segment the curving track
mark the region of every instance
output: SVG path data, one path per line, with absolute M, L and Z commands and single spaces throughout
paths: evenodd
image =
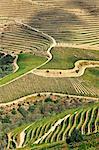
M 4 86 L 17 80 L 18 79 L 19 79 L 24 76 L 28 74 L 33 72 L 35 70 L 43 66 L 49 62 L 49 60 L 50 62 L 52 58 L 52 54 L 50 52 L 52 48 L 56 46 L 56 42 L 54 38 L 45 33 L 44 34 L 41 30 L 40 32 L 39 30 L 32 27 L 26 24 L 25 24 L 18 20 L 14 20 L 17 24 L 22 25 L 32 30 L 41 34 L 45 37 L 50 40 L 52 44 L 50 44 L 50 46 L 47 51 L 48 56 L 49 56 L 47 60 L 47 61 L 33 69 L 22 75 L 6 83 L 2 85 L 0 85 L 0 87 Z M 17 63 L 15 60 L 15 66 L 17 66 L 16 72 L 17 71 L 19 67 L 18 67 L 16 63 Z
M 48 56 L 49 56 L 46 62 L 45 62 L 39 66 L 38 66 L 30 71 L 29 71 L 26 73 L 14 79 L 9 82 L 7 82 L 7 83 L 0 86 L 1 87 L 2 87 L 9 84 L 10 83 L 11 83 L 30 73 L 32 73 L 40 76 L 49 77 L 62 77 L 60 78 L 65 77 L 78 77 L 84 74 L 84 72 L 86 68 L 95 67 L 99 67 L 99 61 L 92 61 L 84 60 L 80 60 L 75 63 L 75 67 L 73 69 L 65 70 L 49 70 L 49 72 L 48 72 L 45 70 L 40 70 L 39 68 L 43 66 L 48 63 L 48 62 L 52 60 L 52 58 L 51 49 L 57 45 L 55 39 L 47 34 L 46 34 L 41 31 L 39 31 L 39 30 L 32 27 L 26 24 L 25 24 L 19 20 L 15 20 L 16 23 L 19 24 L 20 24 L 26 27 L 31 29 L 32 30 L 37 32 L 43 35 L 43 37 L 45 37 L 50 40 L 52 44 L 50 46 L 47 51 Z M 15 61 L 14 63 L 16 67 L 16 72 L 18 69 L 18 67 L 16 63 L 17 61 L 18 56 L 17 56 Z M 6 106 L 7 104 L 7 103 L 3 104 L 0 104 L 0 106 L 4 106 L 2 105 Z M 20 99 L 19 98 L 18 102 L 24 99 L 24 98 Z M 9 103 L 8 103 L 9 105 L 13 102 Z M 36 94 L 38 93 L 34 94 L 34 95 L 38 95 Z
M 80 60 L 75 63 L 75 67 L 73 69 L 65 70 L 47 69 L 39 70 L 41 69 L 37 70 L 33 70 L 33 73 L 39 76 L 48 77 L 56 77 L 54 78 L 59 77 L 61 78 L 66 77 L 79 77 L 83 75 L 86 69 L 86 68 L 90 68 L 99 67 L 99 61 L 94 61 L 84 60 Z
M 34 96 L 34 97 L 39 95 L 37 94 L 39 93 L 36 93 L 31 95 L 25 96 L 23 97 L 7 103 L 0 103 L 0 107 L 10 106 L 14 104 L 17 104 L 24 101 L 28 98 L 30 98 Z M 53 96 L 54 95 L 64 97 L 64 96 L 68 96 L 76 98 L 83 98 L 89 100 L 91 99 L 97 101 L 95 102 L 99 102 L 99 98 L 89 97 L 85 96 L 81 96 L 71 95 L 59 93 L 53 93 Z M 43 92 L 38 94 L 43 95 L 51 96 L 49 95 L 52 94 L 52 93 L 48 92 Z

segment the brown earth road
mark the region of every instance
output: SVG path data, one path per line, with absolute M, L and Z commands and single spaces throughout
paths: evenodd
M 37 94 L 40 94 L 42 96 L 43 95 L 50 96 L 51 94 L 55 96 L 55 95 L 58 96 L 65 97 L 66 96 L 74 98 L 77 98 L 89 100 L 96 100 L 94 101 L 99 102 L 99 98 L 90 97 L 82 96 L 71 95 L 58 93 L 44 92 L 41 93 L 35 93 L 31 95 L 26 96 L 15 100 L 7 103 L 0 103 L 0 107 L 11 106 L 9 105 L 17 104 L 24 101 L 28 98 L 34 97 L 39 95 Z
M 86 68 L 90 68 L 99 67 L 99 61 L 95 61 L 83 60 L 79 60 L 75 63 L 75 67 L 72 69 L 64 70 L 50 69 L 44 69 L 40 70 L 42 69 L 36 70 L 34 70 L 33 73 L 39 76 L 48 77 L 56 77 L 54 78 L 59 77 L 57 78 L 61 77 L 59 78 L 66 77 L 79 77 L 83 75 L 86 69 Z
M 32 72 L 34 71 L 32 70 L 35 70 L 43 66 L 52 60 L 52 56 L 51 52 L 50 52 L 52 48 L 56 46 L 56 42 L 54 38 L 47 34 L 42 32 L 43 31 L 39 31 L 39 30 L 32 27 L 26 24 L 25 24 L 19 20 L 15 20 L 13 17 L 13 19 L 15 22 L 16 23 L 24 26 L 28 28 L 41 34 L 45 37 L 51 41 L 51 43 L 47 51 L 48 56 L 49 56 L 47 60 L 48 61 L 46 61 L 42 64 L 31 70 L 16 78 L 4 84 L 0 85 L 0 87 L 2 87 L 9 84 L 10 83 L 11 83 L 17 80 L 18 79 L 19 79 L 24 76 Z M 16 64 L 15 65 L 16 67 Z M 18 69 L 18 66 L 17 67 Z

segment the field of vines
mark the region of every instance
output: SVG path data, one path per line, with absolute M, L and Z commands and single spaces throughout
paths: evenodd
M 96 0 L 89 1 L 91 0 L 84 1 L 72 0 L 72 2 L 71 2 L 67 0 L 57 0 L 59 1 L 53 0 L 46 0 L 48 1 L 36 0 L 31 1 L 26 0 L 16 1 L 9 0 L 1 0 L 0 3 L 0 15 L 1 19 L 4 17 L 12 18 L 16 18 L 23 21 L 31 26 L 41 30 L 42 31 L 52 36 L 56 39 L 57 42 L 61 43 L 61 42 L 65 43 L 69 43 L 79 45 L 77 46 L 82 45 L 86 46 L 99 48 L 99 37 L 98 39 L 99 33 L 99 25 L 98 27 L 99 21 L 98 22 L 99 18 L 98 12 L 99 2 Z M 15 33 L 11 35 L 13 37 Z M 15 49 L 16 47 L 17 49 L 17 43 L 16 45 Z M 21 37 L 18 34 L 19 38 Z M 30 44 L 29 47 L 30 49 Z
M 6 27 L 4 25 L 4 29 L 1 33 L 0 40 L 0 50 L 10 52 L 8 53 L 12 52 L 17 53 L 22 52 L 20 53 L 25 52 L 30 52 L 36 54 L 42 55 L 46 55 L 46 52 L 49 47 L 50 43 L 50 40 L 45 37 L 41 34 L 35 31 L 24 25 L 16 23 L 12 21 L 10 24 L 6 24 L 5 23 Z
M 95 76 L 90 77 L 90 73 L 88 77 L 88 73 L 86 79 L 86 72 L 85 75 L 85 80 L 84 78 L 83 80 L 84 76 L 79 78 L 50 78 L 42 77 L 35 75 L 31 73 L 29 74 L 24 76 L 17 80 L 12 82 L 12 83 L 7 84 L 4 86 L 0 87 L 0 102 L 7 102 L 15 100 L 21 97 L 29 95 L 35 93 L 47 92 L 56 93 L 62 93 L 74 95 L 90 96 L 97 97 L 99 92 L 97 87 L 93 87 L 93 86 L 92 81 L 97 83 L 98 79 L 98 77 L 96 81 L 95 78 Z M 92 77 L 93 77 L 93 81 L 92 78 Z
M 50 71 L 48 69 L 72 69 L 78 60 L 86 60 L 99 61 L 99 0 L 0 0 L 0 53 L 6 53 L 13 56 L 18 56 L 16 61 L 12 62 L 14 67 L 18 63 L 19 68 L 16 72 L 12 72 L 8 76 L 4 76 L 4 78 L 0 78 L 0 104 L 7 108 L 4 113 L 1 106 L 0 115 L 0 149 L 21 149 L 29 150 L 34 147 L 49 144 L 59 143 L 63 142 L 68 146 L 75 144 L 75 139 L 72 144 L 68 144 L 67 140 L 73 136 L 75 132 L 80 134 L 83 138 L 86 137 L 85 145 L 88 141 L 87 137 L 90 139 L 98 134 L 99 134 L 99 106 L 98 102 L 93 104 L 93 98 L 99 98 L 99 67 L 95 68 L 87 68 L 82 76 L 75 76 L 63 77 L 61 78 L 57 77 L 47 77 L 36 75 L 34 71 L 37 67 L 40 69 L 47 69 L 46 74 Z M 20 98 L 33 94 L 42 95 L 48 92 L 54 97 L 55 92 L 56 93 L 69 95 L 66 97 L 73 97 L 70 100 L 70 108 L 68 102 L 66 105 L 66 110 L 64 113 L 63 108 L 61 114 L 56 104 L 58 111 L 56 114 L 52 109 L 53 114 L 48 110 L 47 114 L 41 116 L 41 113 L 36 112 L 35 118 L 31 113 L 30 118 L 26 116 L 27 117 L 22 118 L 20 110 L 16 111 L 16 107 L 14 100 L 18 100 L 18 106 L 21 106 Z M 85 62 L 79 64 L 78 68 L 71 72 L 79 75 L 80 68 L 83 68 L 83 64 L 87 66 Z M 25 109 L 20 108 L 22 111 L 27 109 L 27 104 L 30 105 L 30 102 L 24 103 Z M 4 68 L 0 69 L 1 75 L 3 70 L 8 68 L 0 63 L 0 67 L 4 66 Z M 82 97 L 84 103 L 80 103 L 79 97 Z M 8 108 L 7 102 L 13 102 Z M 91 139 L 90 142 L 94 147 L 97 142 L 91 143 Z M 86 103 L 87 96 L 90 100 Z M 12 115 L 15 115 L 15 119 L 12 119 Z M 90 67 L 94 67 L 94 62 L 92 66 L 90 63 Z M 11 106 L 11 112 L 8 112 L 10 107 Z M 57 73 L 64 74 L 61 71 Z M 73 107 L 73 103 L 75 103 L 75 108 Z M 38 112 L 43 110 L 37 109 Z M 37 116 L 40 120 L 36 120 Z M 13 105 L 15 109 L 12 110 Z M 51 50 L 52 56 L 50 53 Z M 59 99 L 62 103 L 61 99 Z
M 8 134 L 8 148 L 16 148 L 24 147 L 30 145 L 36 144 L 51 143 L 61 141 L 65 141 L 67 137 L 70 137 L 74 131 L 75 130 L 80 131 L 82 135 L 90 135 L 90 134 L 99 132 L 99 111 L 99 107 L 97 106 L 92 106 L 94 107 L 89 107 L 72 111 L 67 114 L 67 112 L 65 112 L 62 114 L 56 117 L 56 116 L 49 119 L 43 119 L 45 120 L 35 122 L 26 126 L 23 126 L 16 129 L 9 133 Z

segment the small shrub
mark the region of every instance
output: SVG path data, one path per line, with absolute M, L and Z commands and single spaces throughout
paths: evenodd
M 41 114 L 44 114 L 45 110 L 44 106 L 42 104 L 40 108 Z
M 14 115 L 17 113 L 15 109 L 16 108 L 13 108 L 11 113 Z
M 2 123 L 11 123 L 10 117 L 6 115 L 6 116 L 3 117 L 5 118 L 2 118 Z
M 83 143 L 79 146 L 79 150 L 87 150 L 86 144 L 84 143 Z
M 20 106 L 18 109 L 18 110 L 22 115 L 23 117 L 27 117 L 28 113 L 25 109 L 24 107 Z
M 40 93 L 38 93 L 37 96 L 40 97 Z
M 74 142 L 79 142 L 83 140 L 83 136 L 80 131 L 75 129 L 72 133 L 70 137 L 67 137 L 66 141 L 68 144 Z
M 78 71 L 80 70 L 76 70 L 76 73 L 80 72 Z
M 3 113 L 3 110 L 1 108 L 0 110 L 0 115 L 4 114 Z
M 52 102 L 52 99 L 49 97 L 45 99 L 45 102 Z
M 33 112 L 35 109 L 35 105 L 30 105 L 28 111 Z
M 49 70 L 45 71 L 48 73 L 49 73 Z

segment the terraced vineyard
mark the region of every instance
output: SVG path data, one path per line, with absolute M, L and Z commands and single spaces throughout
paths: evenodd
M 96 136 L 99 131 L 99 109 L 98 102 L 94 104 L 95 99 L 99 100 L 99 0 L 26 0 L 0 0 L 0 53 L 5 53 L 16 58 L 10 62 L 12 66 L 9 65 L 10 71 L 7 67 L 2 65 L 3 63 L 0 57 L 0 68 L 1 66 L 0 73 L 2 78 L 0 78 L 0 149 L 11 149 L 26 148 L 23 150 L 31 150 L 31 148 L 41 149 L 40 145 L 48 145 L 57 143 L 60 144 L 66 143 L 69 138 L 76 132 L 80 133 L 84 137 L 88 137 L 92 135 Z M 55 109 L 55 117 L 48 118 L 50 115 L 50 111 L 48 114 L 44 114 L 40 107 L 36 109 L 38 115 L 32 118 L 28 106 L 33 109 L 34 105 L 30 107 L 30 102 L 25 103 L 26 96 L 27 97 L 35 94 L 40 102 L 39 97 L 45 93 L 51 93 L 54 98 L 56 96 L 52 94 L 58 93 L 60 96 L 59 100 L 64 104 L 64 108 L 70 108 L 61 114 L 58 114 L 64 110 L 59 110 Z M 66 98 L 72 101 L 70 105 L 64 101 L 60 95 L 65 94 Z M 75 106 L 74 102 L 77 106 L 81 105 L 84 108 L 71 109 L 71 105 Z M 53 109 L 52 105 L 56 106 L 53 100 L 46 105 Z M 23 112 L 28 114 L 30 118 L 26 118 L 26 116 L 21 116 Z M 90 99 L 89 101 L 93 106 L 89 104 L 86 108 L 85 106 L 87 104 L 86 99 Z M 85 100 L 83 102 L 79 100 L 79 105 L 77 100 L 81 98 Z M 1 74 L 6 70 L 9 71 L 4 75 Z M 71 94 L 74 99 L 73 102 L 70 98 Z M 23 122 L 26 124 L 18 128 Z M 22 109 L 20 114 L 18 106 Z M 69 146 L 73 144 L 77 146 L 74 141 Z M 7 110 L 8 104 L 11 109 L 8 108 L 9 113 Z M 14 118 L 12 121 L 10 117 Z M 12 69 L 14 65 L 15 69 Z M 21 99 L 23 103 L 21 105 Z M 15 118 L 11 116 L 15 115 Z
M 64 43 L 76 45 L 82 45 L 84 49 L 84 47 L 96 48 L 99 49 L 99 39 L 98 41 L 99 30 L 98 23 L 99 25 L 98 16 L 98 10 L 99 4 L 97 0 L 87 0 L 88 1 L 82 0 L 84 1 L 78 0 L 72 0 L 72 2 L 65 0 L 60 1 L 54 0 L 49 0 L 45 1 L 41 0 L 33 0 L 27 1 L 29 0 L 24 0 L 18 1 L 20 0 L 14 1 L 13 2 L 11 0 L 5 1 L 7 0 L 1 0 L 0 3 L 1 8 L 0 9 L 0 16 L 2 17 L 6 17 L 10 18 L 13 17 L 23 21 L 31 26 L 41 30 L 42 31 L 50 35 L 55 38 L 58 43 Z M 16 7 L 13 11 L 14 6 L 16 6 Z
M 26 126 L 23 126 L 16 129 L 9 133 L 8 134 L 8 148 L 12 148 L 13 150 L 13 145 L 17 148 L 25 147 L 29 147 L 31 145 L 39 144 L 56 142 L 61 141 L 65 141 L 66 139 L 67 138 L 71 136 L 74 130 L 82 131 L 80 132 L 84 135 L 90 135 L 90 134 L 99 132 L 98 123 L 99 125 L 99 107 L 97 106 L 93 106 L 95 107 L 92 107 L 81 109 L 76 110 L 71 113 L 67 114 L 67 112 L 64 112 L 63 115 L 60 115 L 56 117 L 46 120 L 46 119 L 39 122 L 35 122 Z
M 20 98 L 21 97 L 35 93 L 49 92 L 54 93 L 63 93 L 73 95 L 78 95 L 87 96 L 98 97 L 98 88 L 96 87 L 97 81 L 95 81 L 95 76 L 93 79 L 95 86 L 94 88 L 93 85 L 91 85 L 92 80 L 89 73 L 89 75 L 86 73 L 84 77 L 76 78 L 49 78 L 37 76 L 31 73 L 13 82 L 6 85 L 7 86 L 2 86 L 0 89 L 0 99 L 1 103 L 4 102 L 9 102 Z M 86 83 L 83 82 L 86 81 L 82 78 L 86 78 L 87 75 Z M 20 89 L 19 91 L 19 87 L 20 85 Z M 3 92 L 6 91 L 5 93 Z M 12 91 L 14 92 L 11 92 Z
M 98 8 L 99 4 L 96 5 L 96 2 L 99 3 L 96 1 L 93 1 L 93 7 L 91 3 L 90 5 L 90 0 L 84 1 L 80 1 L 74 0 L 71 2 L 67 0 L 64 0 L 60 2 L 55 0 L 53 1 L 49 0 L 47 6 L 44 1 L 45 7 L 44 9 L 43 6 L 43 1 L 42 3 L 41 7 L 40 5 L 41 12 L 37 12 L 36 16 L 31 19 L 30 21 L 30 25 L 40 29 L 45 32 L 54 37 L 59 44 L 64 43 L 66 44 L 67 42 L 67 48 L 70 43 L 71 46 L 74 45 L 74 48 L 76 44 L 79 48 L 80 44 L 83 48 L 86 47 L 95 48 L 99 49 L 99 40 L 97 37 L 99 33 L 98 23 Z M 39 19 L 43 18 L 41 22 L 40 23 Z M 95 4 L 96 8 L 93 8 Z M 52 6 L 54 7 L 49 7 Z M 47 13 L 47 18 L 46 16 Z M 94 16 L 95 14 L 95 18 Z
M 45 36 L 26 25 L 24 24 L 19 23 L 9 19 L 8 20 L 2 19 L 2 22 L 8 22 L 4 24 L 3 23 L 2 28 L 3 28 L 1 33 L 0 40 L 0 49 L 4 51 L 11 52 L 17 53 L 17 55 L 20 51 L 21 53 L 24 52 L 30 52 L 36 54 L 34 53 L 41 55 L 39 54 L 44 55 L 46 55 L 46 52 L 49 47 L 49 46 L 51 42 L 49 38 L 45 37 Z M 27 42 L 28 40 L 28 44 Z

